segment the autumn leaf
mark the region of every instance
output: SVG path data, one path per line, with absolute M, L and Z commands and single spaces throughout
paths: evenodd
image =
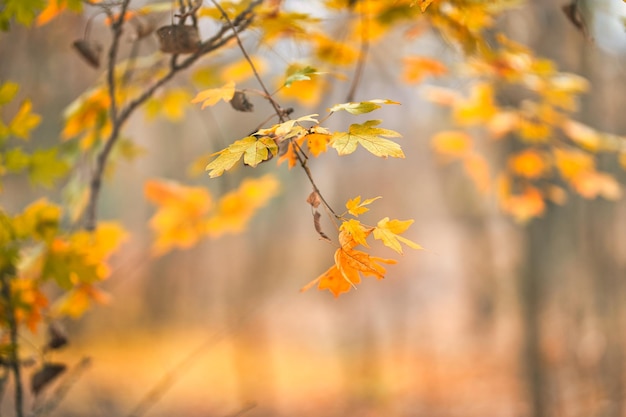
M 342 232 L 347 233 L 354 242 L 363 246 L 369 247 L 366 240 L 367 236 L 371 233 L 373 229 L 369 227 L 364 226 L 361 222 L 355 219 L 351 219 L 342 223 L 339 229 L 341 233 Z
M 32 108 L 32 104 L 30 100 L 24 100 L 21 105 L 17 113 L 13 118 L 9 125 L 9 131 L 18 138 L 24 139 L 28 139 L 31 131 L 40 124 L 41 120 L 40 116 L 31 112 Z
M 354 152 L 359 144 L 371 153 L 377 156 L 385 158 L 389 156 L 399 158 L 404 158 L 404 154 L 401 149 L 400 145 L 390 140 L 384 139 L 384 137 L 401 137 L 400 133 L 391 130 L 374 127 L 382 122 L 379 120 L 371 120 L 361 124 L 351 124 L 348 132 L 337 132 L 333 133 L 331 141 L 331 146 L 336 149 L 339 155 L 346 155 Z
M 465 170 L 470 178 L 474 183 L 478 191 L 485 194 L 491 189 L 490 169 L 486 159 L 483 155 L 473 152 L 463 158 L 463 165 Z
M 213 201 L 206 188 L 184 186 L 173 181 L 157 180 L 149 180 L 143 188 L 147 199 L 156 204 L 158 209 L 150 220 L 150 226 L 156 235 L 152 250 L 155 255 L 161 255 L 174 248 L 188 248 L 196 244 L 205 233 L 205 217 L 213 206 Z
M 431 58 L 410 56 L 403 59 L 404 65 L 404 72 L 402 76 L 403 80 L 408 83 L 413 84 L 421 82 L 426 76 L 439 76 L 447 74 L 447 68 L 441 61 Z
M 278 148 L 275 139 L 268 137 L 264 137 L 258 138 L 254 136 L 248 136 L 233 143 L 227 148 L 212 155 L 213 156 L 219 156 L 206 166 L 206 170 L 209 171 L 209 177 L 214 178 L 220 176 L 227 170 L 231 169 L 243 156 L 244 163 L 253 167 L 257 166 L 260 162 L 264 161 L 277 154 Z
M 309 66 L 303 67 L 295 67 L 289 72 L 287 74 L 284 84 L 285 87 L 290 87 L 294 82 L 303 81 L 307 81 L 311 80 L 311 75 L 317 75 L 322 74 L 314 68 Z
M 485 83 L 480 83 L 472 87 L 469 97 L 454 104 L 454 115 L 459 124 L 466 126 L 488 122 L 498 111 L 495 103 L 493 87 L 489 84 Z
M 334 258 L 336 263 L 314 280 L 303 287 L 300 291 L 305 291 L 317 284 L 319 290 L 323 290 L 328 289 L 336 298 L 342 293 L 347 292 L 361 282 L 361 275 L 366 276 L 373 276 L 379 279 L 383 279 L 387 270 L 380 264 L 395 264 L 396 260 L 376 257 L 371 256 L 364 252 L 352 249 L 347 249 L 341 248 L 336 250 Z
M 403 254 L 401 243 L 403 243 L 413 249 L 423 249 L 421 246 L 414 242 L 399 235 L 406 231 L 415 220 L 408 220 L 404 221 L 396 220 L 391 220 L 387 217 L 386 217 L 379 221 L 373 231 L 374 238 L 382 241 L 384 245 L 392 249 L 400 254 Z
M 459 159 L 464 157 L 471 150 L 472 144 L 472 138 L 466 132 L 460 131 L 443 131 L 438 133 L 432 138 L 431 143 L 433 148 L 437 153 L 450 159 Z
M 361 202 L 361 196 L 358 196 L 350 200 L 346 203 L 346 207 L 351 215 L 358 217 L 359 215 L 369 211 L 369 208 L 365 207 L 366 206 L 383 197 L 379 196 L 373 198 L 367 199 Z
M 507 164 L 511 172 L 519 176 L 530 179 L 538 179 L 548 172 L 550 167 L 549 162 L 546 156 L 535 150 L 529 149 L 520 153 L 512 155 L 508 160 Z
M 217 204 L 216 212 L 205 220 L 205 231 L 206 235 L 212 238 L 216 238 L 226 234 L 233 234 L 240 233 L 245 230 L 249 222 L 259 209 L 267 205 L 269 201 L 278 194 L 280 187 L 278 180 L 273 176 L 269 174 L 256 179 L 252 178 L 248 178 L 242 182 L 238 189 L 232 191 L 221 197 Z
M 382 104 L 399 104 L 401 103 L 390 100 L 375 99 L 361 102 L 351 102 L 347 103 L 337 104 L 331 107 L 328 111 L 332 113 L 343 110 L 351 114 L 356 115 L 368 113 L 377 109 L 381 107 Z
M 219 102 L 222 99 L 226 102 L 230 101 L 233 97 L 235 93 L 235 81 L 231 81 L 226 84 L 220 88 L 210 89 L 204 90 L 198 93 L 191 101 L 191 103 L 198 103 L 202 102 L 201 110 L 205 108 L 205 107 L 212 106 Z

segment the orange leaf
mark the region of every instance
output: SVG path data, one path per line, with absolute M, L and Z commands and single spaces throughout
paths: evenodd
M 463 158 L 463 164 L 467 173 L 474 183 L 479 192 L 484 193 L 488 193 L 491 187 L 490 172 L 489 166 L 486 160 L 482 155 L 476 153 L 472 153 Z
M 534 150 L 527 150 L 512 156 L 508 158 L 508 168 L 515 174 L 522 177 L 530 179 L 537 179 L 543 176 L 547 172 L 550 167 L 545 155 L 541 154 Z
M 404 58 L 404 67 L 403 80 L 408 83 L 419 83 L 426 77 L 431 75 L 434 76 L 439 76 L 447 74 L 447 67 L 441 62 L 435 59 L 413 56 Z
M 47 5 L 38 16 L 35 22 L 36 26 L 42 26 L 46 24 L 57 16 L 67 8 L 67 4 L 62 0 L 50 0 Z

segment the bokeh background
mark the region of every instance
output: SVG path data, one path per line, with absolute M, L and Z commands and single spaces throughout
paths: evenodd
M 571 197 L 564 207 L 550 207 L 544 216 L 522 227 L 500 213 L 494 196 L 480 195 L 460 167 L 440 165 L 428 144 L 433 133 L 450 127 L 447 113 L 422 99 L 423 86 L 407 87 L 400 78 L 401 57 L 410 50 L 437 57 L 453 66 L 464 57 L 433 32 L 409 44 L 398 34 L 372 48 L 356 99 L 389 98 L 403 105 L 376 111 L 386 127 L 399 131 L 406 160 L 382 160 L 362 151 L 341 159 L 331 152 L 309 162 L 318 185 L 332 206 L 341 207 L 349 198 L 385 196 L 371 207 L 371 223 L 385 216 L 416 220 L 406 236 L 424 246 L 424 251 L 407 251 L 382 282 L 369 278 L 356 289 L 335 299 L 327 292 L 298 290 L 332 265 L 333 247 L 318 238 L 306 200 L 312 189 L 302 170 L 267 163 L 254 170 L 245 166 L 214 180 L 204 176 L 188 179 L 188 166 L 198 157 L 245 135 L 272 112 L 261 100 L 253 99 L 257 110 L 251 114 L 235 113 L 228 105 L 189 110 L 182 122 L 150 121 L 139 111 L 128 125 L 125 133 L 148 151 L 135 163 L 121 163 L 106 184 L 101 203 L 103 219 L 120 219 L 134 236 L 114 262 L 114 273 L 102 287 L 113 297 L 108 305 L 97 307 L 80 320 L 65 322 L 72 343 L 53 358 L 72 365 L 89 356 L 91 365 L 74 384 L 55 415 L 64 416 L 364 416 L 493 417 L 524 416 L 626 416 L 625 377 L 626 203 Z M 155 260 L 149 253 L 151 235 L 146 222 L 155 209 L 143 200 L 143 183 L 150 178 L 168 178 L 203 185 L 217 195 L 235 187 L 245 176 L 258 176 L 271 171 L 282 180 L 282 193 L 257 215 L 246 234 L 206 241 L 187 251 L 176 251 Z M 562 1 L 529 1 L 498 20 L 499 29 L 557 63 L 560 69 L 588 77 L 593 90 L 583 98 L 579 120 L 603 130 L 623 135 L 626 131 L 626 59 L 609 44 L 614 34 L 594 42 L 586 39 L 561 12 Z M 44 119 L 34 138 L 36 145 L 58 141 L 63 109 L 103 74 L 85 66 L 69 45 L 82 36 L 86 23 L 83 17 L 67 15 L 52 24 L 28 30 L 18 27 L 0 37 L 0 79 L 18 81 Z M 251 32 L 245 44 L 270 63 L 264 77 L 271 81 L 281 74 L 272 72 L 304 52 L 294 47 L 264 49 Z M 42 193 L 20 178 L 5 182 L 1 202 L 8 209 L 19 208 Z M 294 102 L 295 114 L 324 113 L 327 106 L 344 101 L 350 82 L 330 77 L 332 87 L 313 109 Z M 626 177 L 609 159 L 598 163 L 626 185 Z M 436 83 L 463 90 L 468 81 L 450 76 Z M 339 128 L 354 122 L 353 116 L 336 114 L 329 127 Z M 91 34 L 106 41 L 108 34 L 96 17 Z M 339 20 L 329 29 L 336 40 L 345 35 Z M 376 255 L 395 257 L 387 248 L 376 247 Z M 310 8 L 313 2 L 291 1 L 292 7 Z M 503 155 L 490 151 L 491 162 L 496 166 Z M 179 86 L 190 85 L 183 75 L 173 83 Z M 1 415 L 12 415 L 6 398 Z

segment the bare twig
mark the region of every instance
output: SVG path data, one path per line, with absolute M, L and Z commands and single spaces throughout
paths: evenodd
M 54 411 L 66 396 L 69 391 L 78 380 L 83 373 L 88 369 L 91 364 L 91 359 L 88 357 L 83 357 L 71 370 L 65 377 L 62 384 L 57 388 L 48 401 L 33 410 L 32 417 L 42 417 L 48 415 Z
M 245 48 L 239 36 L 236 36 L 237 43 L 245 58 L 248 62 L 254 74 L 254 75 L 265 94 L 267 99 L 273 107 L 281 123 L 285 121 L 285 112 L 281 107 L 274 99 L 269 91 L 266 87 L 255 66 Z M 216 7 L 234 31 L 235 31 L 235 27 L 223 8 L 219 4 L 216 0 L 210 0 Z
M 156 90 L 168 82 L 179 72 L 189 67 L 204 55 L 218 49 L 226 44 L 249 26 L 254 18 L 252 11 L 261 4 L 263 0 L 254 0 L 240 14 L 230 21 L 230 25 L 223 25 L 214 36 L 201 43 L 197 51 L 179 63 L 175 62 L 177 57 L 173 55 L 170 70 L 136 98 L 127 104 L 125 108 L 118 111 L 115 101 L 115 63 L 123 22 L 123 12 L 113 24 L 114 38 L 109 54 L 108 72 L 107 77 L 112 106 L 110 111 L 112 128 L 103 148 L 96 158 L 96 164 L 91 179 L 88 202 L 85 212 L 84 227 L 88 230 L 94 230 L 97 222 L 97 203 L 101 188 L 102 179 L 110 153 L 120 137 L 121 128 L 138 107 L 151 97 Z M 130 0 L 124 0 L 122 6 L 124 12 Z
M 360 2 L 362 10 L 361 13 L 361 23 L 362 28 L 361 33 L 361 44 L 354 76 L 348 93 L 346 99 L 347 103 L 353 101 L 359 84 L 362 78 L 369 50 L 368 28 L 368 24 L 366 16 L 366 10 L 365 10 L 367 2 Z
M 228 335 L 237 331 L 239 326 L 242 326 L 245 322 L 251 318 L 259 306 L 255 306 L 242 314 L 236 323 L 236 327 L 226 327 L 212 335 L 184 357 L 163 376 L 144 396 L 128 415 L 128 417 L 140 417 L 146 414 L 174 385 L 183 375 L 184 373 L 188 372 L 197 361 L 206 351 L 210 347 L 224 339 Z

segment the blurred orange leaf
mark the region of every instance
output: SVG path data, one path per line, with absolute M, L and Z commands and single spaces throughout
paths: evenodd
M 188 248 L 196 244 L 206 232 L 205 217 L 213 205 L 212 198 L 206 189 L 199 187 L 188 187 L 172 181 L 160 180 L 149 180 L 144 187 L 146 198 L 157 205 L 157 210 L 150 220 L 150 226 L 156 235 L 152 250 L 153 254 L 160 255 L 176 247 L 181 248 Z
M 233 97 L 235 93 L 235 81 L 230 81 L 220 88 L 210 89 L 204 90 L 199 92 L 191 101 L 191 103 L 198 103 L 202 102 L 201 108 L 203 109 L 206 107 L 215 105 L 218 102 L 223 99 L 225 102 L 229 102 Z
M 537 179 L 546 174 L 550 167 L 545 155 L 542 154 L 535 150 L 530 150 L 530 149 L 511 156 L 508 160 L 508 167 L 513 173 L 519 176 L 530 179 Z
M 428 76 L 439 76 L 447 74 L 447 67 L 440 61 L 435 59 L 416 56 L 412 56 L 403 58 L 404 70 L 402 77 L 405 82 L 410 83 L 418 83 Z

